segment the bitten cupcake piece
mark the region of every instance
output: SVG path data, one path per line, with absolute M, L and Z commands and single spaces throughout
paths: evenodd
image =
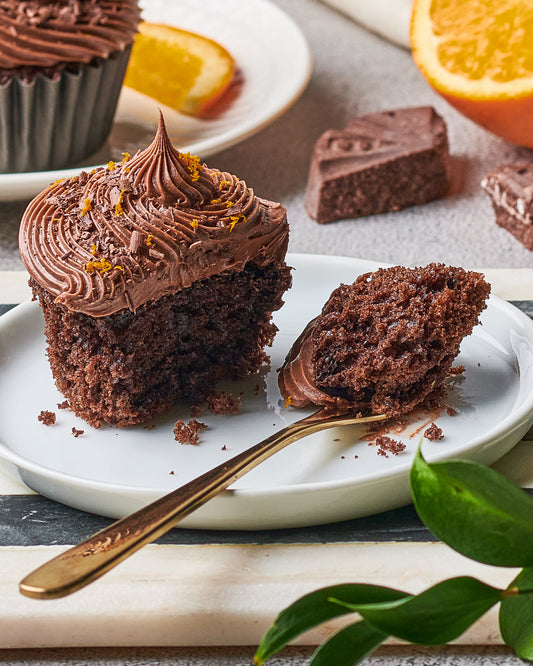
M 202 165 L 197 157 L 181 153 L 171 146 L 162 118 L 153 144 L 133 157 L 126 155 L 122 164 L 109 163 L 106 167 L 52 185 L 33 200 L 22 218 L 19 238 L 21 255 L 31 276 L 31 284 L 44 312 L 48 354 L 55 382 L 75 413 L 96 427 L 103 421 L 121 426 L 144 422 L 181 399 L 195 405 L 212 394 L 218 379 L 242 377 L 257 370 L 267 358 L 263 348 L 271 343 L 276 331 L 270 315 L 282 305 L 282 295 L 291 283 L 290 270 L 284 261 L 288 240 L 286 212 L 282 205 L 261 199 L 238 177 Z
M 445 394 L 444 380 L 449 374 L 463 338 L 470 334 L 484 308 L 490 289 L 481 274 L 439 264 L 411 269 L 398 266 L 362 275 L 351 285 L 340 285 L 331 295 L 319 316 L 310 323 L 292 347 L 280 371 L 279 382 L 282 395 L 292 406 L 325 405 L 335 410 L 398 416 L 407 413 L 420 406 L 433 407 L 441 404 Z
M 481 184 L 483 188 L 490 197 L 495 214 L 497 224 L 511 233 L 529 250 L 533 252 L 533 163 L 527 162 L 523 162 L 515 164 L 508 164 L 500 166 L 489 173 Z
M 447 133 L 445 123 L 432 107 L 413 107 L 370 114 L 353 119 L 344 130 L 327 130 L 317 141 L 312 158 L 306 193 L 305 206 L 310 216 L 320 223 L 398 210 L 445 196 L 450 183 Z

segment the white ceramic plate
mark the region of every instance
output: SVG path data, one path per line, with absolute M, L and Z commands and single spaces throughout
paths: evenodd
M 294 267 L 294 284 L 276 318 L 279 330 L 272 352 L 272 370 L 231 388 L 234 394 L 242 393 L 242 410 L 238 415 L 215 416 L 207 413 L 199 418 L 209 425 L 198 446 L 180 445 L 174 439 L 172 429 L 177 418 L 190 418 L 187 409 L 178 409 L 156 422 L 156 428 L 92 429 L 71 413 L 55 406 L 64 399 L 55 389 L 47 363 L 40 311 L 36 303 L 25 303 L 0 318 L 0 458 L 14 475 L 32 488 L 60 502 L 95 513 L 116 517 L 125 515 L 222 462 L 309 411 L 286 409 L 277 389 L 276 372 L 296 336 L 340 282 L 352 282 L 358 274 L 377 268 L 375 263 L 354 259 L 321 256 L 291 255 L 288 262 Z M 249 529 L 299 526 L 348 519 L 387 510 L 409 502 L 408 473 L 421 434 L 409 437 L 425 420 L 412 424 L 400 437 L 407 447 L 404 453 L 383 457 L 362 438 L 363 427 L 337 428 L 308 437 L 271 458 L 185 520 L 183 526 L 200 528 Z M 516 308 L 497 298 L 491 298 L 482 322 L 464 342 L 457 363 L 465 366 L 464 378 L 451 388 L 447 402 L 458 410 L 454 417 L 445 413 L 436 420 L 446 436 L 438 442 L 423 441 L 424 454 L 431 460 L 462 456 L 490 464 L 510 450 L 529 428 L 533 413 L 533 322 Z M 57 423 L 47 428 L 36 419 L 41 410 L 56 411 Z M 73 438 L 72 427 L 85 430 L 83 436 Z
M 242 86 L 233 102 L 220 115 L 208 120 L 197 119 L 180 114 L 133 90 L 123 88 L 113 129 L 108 144 L 101 151 L 86 162 L 83 168 L 89 168 L 120 156 L 125 151 L 132 153 L 150 143 L 157 125 L 159 107 L 164 111 L 167 128 L 174 144 L 183 151 L 199 155 L 201 160 L 250 136 L 276 119 L 294 103 L 306 86 L 311 73 L 311 56 L 305 38 L 293 20 L 267 0 L 162 0 L 140 0 L 144 20 L 174 25 L 214 38 L 228 49 L 235 59 L 242 76 Z M 16 174 L 0 174 L 0 201 L 19 199 L 32 197 L 56 179 L 70 176 L 79 171 L 79 167 L 74 169 Z

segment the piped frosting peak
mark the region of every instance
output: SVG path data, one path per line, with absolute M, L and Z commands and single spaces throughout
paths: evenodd
M 198 157 L 179 152 L 172 144 L 166 130 L 163 116 L 160 112 L 159 124 L 153 142 L 145 149 L 134 157 L 128 165 L 132 181 L 135 186 L 143 186 L 148 197 L 158 198 L 163 204 L 170 205 L 191 206 L 200 204 L 212 197 L 213 189 L 213 180 L 209 177 L 201 177 L 203 168 Z
M 121 163 L 110 162 L 107 166 L 53 184 L 34 199 L 25 211 L 21 224 L 19 238 L 21 255 L 31 276 L 68 309 L 97 317 L 106 316 L 127 308 L 134 311 L 146 302 L 190 286 L 195 282 L 228 270 L 241 271 L 249 261 L 261 267 L 284 258 L 288 241 L 288 228 L 285 209 L 281 205 L 258 198 L 245 182 L 233 175 L 209 168 L 195 156 L 179 152 L 171 143 L 161 116 L 154 142 L 131 158 L 127 153 Z

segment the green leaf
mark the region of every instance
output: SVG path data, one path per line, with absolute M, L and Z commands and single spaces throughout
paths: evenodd
M 471 577 L 459 577 L 446 580 L 418 595 L 395 601 L 367 604 L 355 604 L 337 600 L 335 601 L 360 613 L 366 622 L 378 630 L 413 643 L 425 645 L 435 645 L 449 642 L 460 635 L 490 608 L 502 598 L 502 591 Z
M 365 622 L 361 621 L 346 627 L 337 632 L 318 648 L 311 659 L 310 666 L 352 666 L 359 663 L 372 652 L 387 638 L 386 634 L 373 628 Z
M 499 617 L 500 632 L 505 643 L 514 649 L 517 655 L 523 659 L 533 660 L 533 593 L 533 569 L 529 568 L 522 571 L 509 586 L 508 590 L 516 589 L 530 592 L 506 596 L 502 600 Z
M 280 613 L 272 626 L 264 635 L 257 650 L 254 663 L 259 666 L 289 643 L 293 639 L 309 629 L 326 621 L 350 612 L 347 608 L 331 602 L 329 598 L 334 597 L 344 602 L 360 603 L 362 604 L 400 599 L 410 596 L 400 591 L 384 587 L 365 584 L 344 584 L 320 589 L 302 597 Z
M 410 481 L 415 507 L 421 519 L 436 536 L 451 547 L 469 558 L 492 565 L 514 567 L 533 566 L 533 498 L 492 469 L 470 461 L 450 461 L 427 464 L 419 449 L 411 469 Z

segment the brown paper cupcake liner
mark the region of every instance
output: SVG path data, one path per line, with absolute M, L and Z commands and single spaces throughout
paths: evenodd
M 76 73 L 64 69 L 55 79 L 39 74 L 29 83 L 14 78 L 0 87 L 0 173 L 16 173 L 59 169 L 74 165 L 97 151 L 103 144 L 110 133 L 131 47 L 94 64 L 81 65 Z

